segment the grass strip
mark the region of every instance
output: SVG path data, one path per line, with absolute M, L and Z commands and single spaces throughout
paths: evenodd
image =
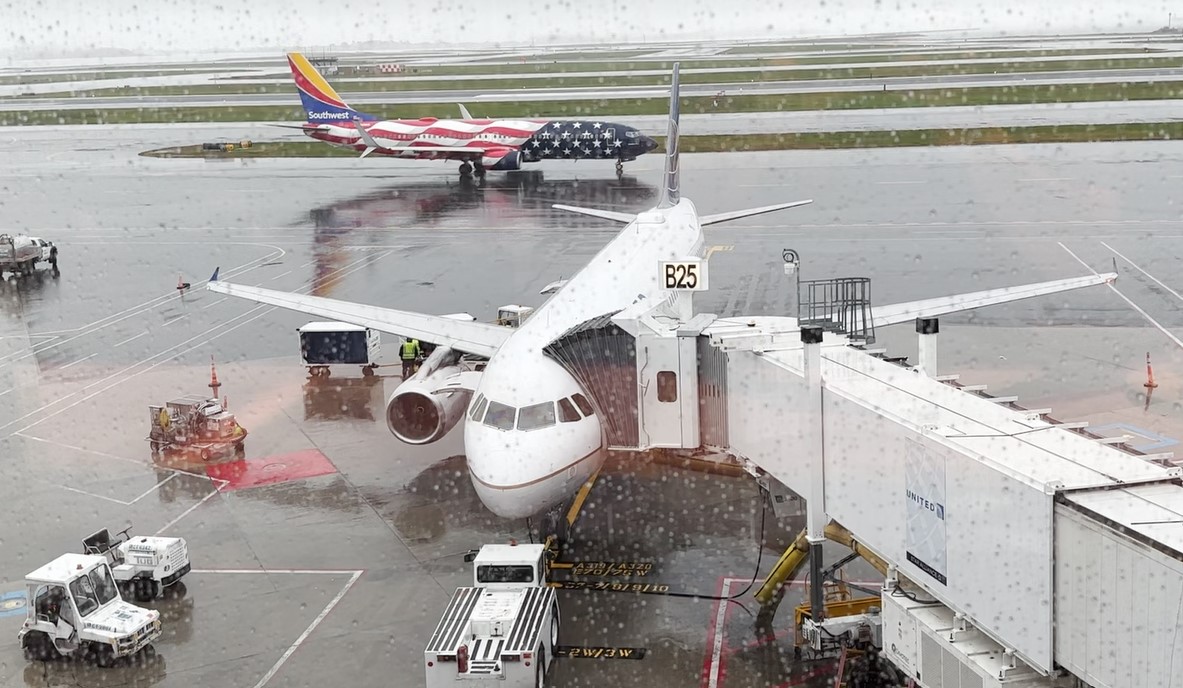
M 1011 73 L 1148 68 L 1183 68 L 1183 58 L 1169 58 L 1145 58 L 1092 61 L 1027 62 L 917 66 L 899 66 L 791 71 L 752 71 L 717 73 L 690 73 L 682 75 L 682 82 L 689 84 L 743 84 L 787 80 L 797 81 L 843 79 L 868 79 L 909 76 L 951 76 Z M 668 83 L 668 75 L 617 75 L 604 77 L 599 76 L 535 78 L 520 81 L 471 79 L 410 81 L 392 80 L 341 83 L 346 101 L 351 93 L 361 93 L 441 90 L 595 88 L 662 86 Z M 224 82 L 219 84 L 107 88 L 77 92 L 78 95 L 96 97 L 124 96 L 135 97 L 186 95 L 269 94 L 295 92 L 291 84 Z
M 683 113 L 728 113 L 981 105 L 1157 100 L 1183 97 L 1183 81 L 1013 86 L 919 90 L 810 93 L 774 95 L 731 96 L 719 99 L 719 106 L 714 108 L 711 97 L 682 98 Z M 297 104 L 286 106 L 179 107 L 0 111 L 0 125 L 49 125 L 282 121 L 304 121 L 305 115 Z M 473 116 L 498 118 L 551 117 L 607 118 L 640 115 L 665 115 L 669 102 L 663 98 L 548 101 L 484 102 L 471 106 Z M 417 104 L 366 104 L 362 110 L 381 118 L 455 117 L 459 115 L 453 103 L 421 103 Z
M 1171 140 L 1183 140 L 1183 122 L 1105 125 L 1079 125 L 894 131 L 723 135 L 683 136 L 680 143 L 684 152 L 720 152 L 936 146 L 1035 143 L 1054 143 Z M 296 158 L 357 157 L 359 153 L 315 141 L 261 142 L 227 152 L 203 151 L 201 145 L 165 148 L 141 152 L 143 156 L 162 158 Z M 664 150 L 664 137 L 659 137 L 659 152 Z

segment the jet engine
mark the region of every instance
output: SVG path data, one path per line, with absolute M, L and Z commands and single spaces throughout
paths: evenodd
M 447 388 L 448 379 L 461 372 L 458 353 L 446 347 L 438 347 L 431 354 L 416 373 L 397 387 L 387 402 L 386 417 L 389 429 L 402 442 L 414 445 L 430 444 L 444 437 L 463 416 L 471 396 L 471 390 L 456 388 Z
M 494 165 L 490 169 L 497 171 L 513 171 L 520 170 L 522 161 L 520 152 L 516 150 L 509 152 L 504 156 Z

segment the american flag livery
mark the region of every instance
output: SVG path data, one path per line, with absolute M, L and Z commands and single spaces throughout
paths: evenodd
M 461 173 L 520 169 L 522 164 L 547 159 L 612 159 L 617 161 L 617 167 L 655 149 L 656 142 L 632 127 L 601 120 L 570 120 L 524 119 L 501 120 L 472 118 L 461 105 L 463 119 L 382 120 L 350 108 L 329 84 L 301 54 L 291 53 L 288 59 L 308 120 L 301 128 L 308 137 L 360 152 L 362 157 L 374 155 L 415 159 L 461 160 Z

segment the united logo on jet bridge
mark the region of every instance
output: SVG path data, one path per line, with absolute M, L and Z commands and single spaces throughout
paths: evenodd
M 908 440 L 906 445 L 905 466 L 906 524 L 905 544 L 907 560 L 942 585 L 947 585 L 947 556 L 945 506 L 945 459 L 939 453 L 931 451 L 923 444 L 914 440 Z

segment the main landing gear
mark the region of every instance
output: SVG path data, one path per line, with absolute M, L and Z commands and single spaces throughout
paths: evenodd
M 615 167 L 616 176 L 620 179 L 623 175 L 624 168 L 623 167 L 623 161 L 618 159 L 616 162 Z
M 459 166 L 459 172 L 462 177 L 466 177 L 474 174 L 479 178 L 483 179 L 486 175 L 486 171 L 482 164 L 478 164 L 474 165 L 466 161 Z

